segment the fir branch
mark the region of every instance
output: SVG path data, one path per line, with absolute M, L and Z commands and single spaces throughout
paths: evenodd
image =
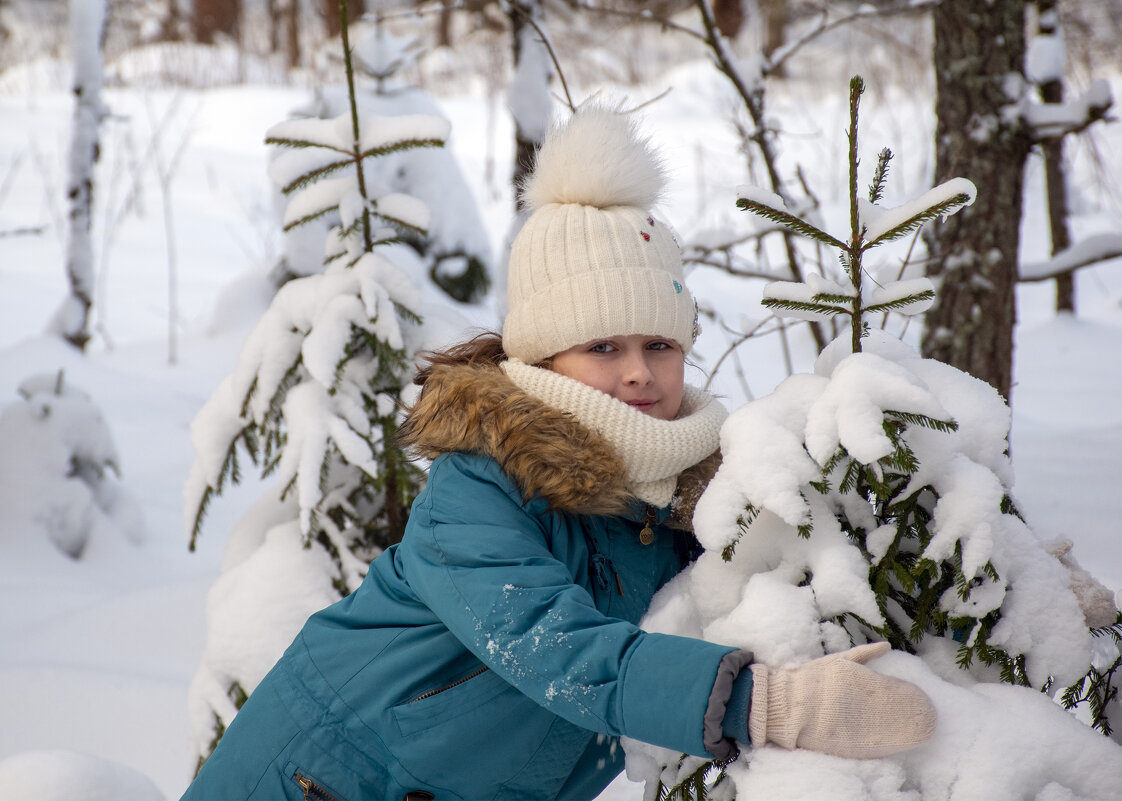
M 842 314 L 850 314 L 850 310 L 831 305 L 777 298 L 764 298 L 761 304 L 770 309 L 774 309 L 831 315 Z
M 659 801 L 706 801 L 711 790 L 728 780 L 724 769 L 727 763 L 722 763 L 715 760 L 710 760 L 702 763 L 692 772 L 671 787 L 664 786 L 660 779 L 656 789 L 655 798 Z M 710 785 L 706 781 L 709 774 L 715 770 L 719 773 Z M 679 770 L 688 755 L 683 754 L 678 764 Z
M 823 479 L 808 482 L 811 487 L 820 494 L 824 496 L 830 494 L 830 486 L 829 481 L 824 478 Z
M 197 545 L 197 539 L 201 531 L 202 524 L 211 502 L 215 491 L 213 487 L 208 485 L 204 490 L 198 503 L 194 517 L 188 547 L 190 552 L 195 552 Z
M 854 301 L 854 296 L 845 294 L 817 293 L 812 298 L 812 302 L 819 303 L 842 304 L 844 311 L 848 312 Z
M 928 300 L 935 299 L 935 292 L 929 289 L 918 293 L 911 294 L 895 300 L 883 303 L 869 305 L 864 307 L 864 313 L 890 312 L 905 308 L 913 304 Z
M 424 237 L 427 233 L 426 229 L 380 211 L 375 206 L 370 209 L 371 215 L 404 231 L 414 233 Z
M 312 184 L 320 180 L 355 165 L 353 156 L 349 158 L 330 162 L 297 177 L 288 184 L 281 188 L 282 194 L 287 195 Z
M 843 477 L 839 485 L 839 492 L 844 494 L 852 491 L 857 487 L 859 480 L 862 476 L 862 465 L 853 458 L 847 464 Z
M 795 232 L 824 243 L 845 250 L 849 249 L 846 245 L 808 222 L 784 210 L 776 209 L 768 205 L 746 198 L 739 198 L 735 204 L 741 209 L 749 211 Z
M 891 150 L 887 148 L 883 148 L 878 155 L 878 160 L 870 186 L 868 198 L 870 203 L 874 204 L 882 199 L 888 173 L 888 169 L 889 163 L 893 157 Z
M 1007 494 L 1003 496 L 1000 507 L 1000 511 L 1004 514 L 1008 514 L 1016 517 L 1023 522 L 1026 522 L 1025 519 L 1018 510 L 1012 498 Z
M 839 446 L 835 452 L 822 466 L 822 470 L 823 478 L 827 476 L 849 455 L 847 449 L 843 446 Z
M 751 503 L 746 503 L 744 510 L 737 516 L 736 522 L 738 530 L 733 540 L 723 548 L 721 554 L 723 560 L 727 562 L 731 560 L 737 544 L 760 513 L 760 510 Z
M 200 497 L 192 523 L 188 547 L 190 552 L 195 552 L 197 544 L 197 539 L 200 533 L 204 518 L 209 509 L 210 504 L 214 496 L 220 494 L 228 477 L 235 486 L 240 480 L 240 473 L 237 462 L 237 450 L 239 437 L 235 437 L 229 445 L 214 485 L 208 484 Z
M 397 314 L 404 320 L 418 326 L 422 324 L 423 318 L 418 314 L 406 306 L 395 300 L 390 300 Z
M 964 193 L 959 193 L 948 199 L 926 209 L 916 214 L 872 240 L 863 244 L 861 249 L 866 250 L 872 247 L 902 238 L 921 227 L 927 222 L 947 215 L 970 202 L 969 196 Z
M 288 232 L 296 228 L 311 222 L 337 210 L 338 206 L 330 206 L 311 213 L 289 223 L 284 225 L 282 229 L 284 232 Z
M 849 186 L 851 243 L 856 253 L 860 253 L 859 247 L 862 234 L 860 226 L 857 198 L 857 171 L 859 162 L 858 155 L 858 127 L 860 99 L 865 87 L 863 80 L 859 75 L 854 75 L 850 82 L 850 126 L 847 132 L 849 147 Z M 854 288 L 859 288 L 859 276 L 852 275 Z
M 941 420 L 917 413 L 897 410 L 884 410 L 885 416 L 904 423 L 915 425 L 945 433 L 956 432 L 960 426 L 953 420 Z
M 398 152 L 427 147 L 440 148 L 445 146 L 445 140 L 433 138 L 408 138 L 396 140 L 392 143 L 370 148 L 359 153 L 360 159 L 376 158 Z
M 318 148 L 346 155 L 353 159 L 353 151 L 343 148 L 336 147 L 322 142 L 316 142 L 285 137 L 277 137 L 266 137 L 264 143 L 268 145 L 274 145 L 281 147 L 296 149 Z

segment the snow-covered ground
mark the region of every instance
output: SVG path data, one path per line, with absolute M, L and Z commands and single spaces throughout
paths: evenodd
M 181 494 L 191 460 L 188 424 L 222 377 L 232 370 L 241 343 L 269 300 L 265 276 L 281 246 L 265 167 L 264 131 L 307 97 L 303 90 L 251 86 L 192 90 L 108 91 L 104 95 L 115 116 L 105 124 L 94 238 L 100 271 L 95 319 L 99 332 L 85 358 L 40 334 L 64 295 L 64 159 L 72 100 L 64 89 L 25 86 L 8 76 L 0 108 L 0 232 L 43 225 L 43 233 L 0 236 L 0 409 L 18 400 L 17 388 L 30 374 L 64 372 L 66 383 L 86 391 L 102 411 L 119 455 L 122 488 L 140 508 L 143 542 L 133 546 L 109 526 L 97 530 L 80 562 L 0 526 L 0 760 L 34 749 L 70 749 L 121 763 L 147 775 L 168 799 L 179 797 L 193 771 L 186 691 L 204 645 L 204 595 L 217 575 L 225 536 L 245 508 L 265 490 L 252 475 L 213 503 L 196 553 L 187 552 Z M 1025 285 L 1019 294 L 1012 447 L 1018 502 L 1038 536 L 1071 538 L 1077 559 L 1113 590 L 1122 589 L 1122 494 L 1122 268 L 1117 261 L 1078 274 L 1079 316 L 1055 318 L 1048 285 Z M 695 63 L 634 94 L 642 100 L 673 84 L 674 92 L 644 112 L 648 130 L 675 170 L 675 185 L 663 211 L 687 241 L 703 230 L 751 225 L 734 207 L 735 186 L 749 182 L 723 116 L 728 92 L 708 66 Z M 773 90 L 772 112 L 785 121 L 789 164 L 800 163 L 825 199 L 824 224 L 839 229 L 846 79 L 835 84 L 790 82 Z M 508 119 L 483 93 L 438 99 L 453 125 L 452 144 L 474 189 L 496 251 L 509 224 L 510 194 L 502 179 L 511 141 Z M 930 101 L 912 88 L 884 84 L 866 100 L 862 126 L 865 152 L 889 145 L 898 156 L 890 190 L 909 198 L 930 185 Z M 1100 162 L 1082 145 L 1076 153 L 1075 234 L 1117 231 L 1122 223 L 1122 205 L 1112 191 L 1122 173 L 1122 133 L 1105 128 L 1096 133 Z M 698 269 L 690 285 L 729 319 L 761 319 L 760 286 Z M 748 389 L 756 398 L 768 392 L 787 374 L 775 338 L 748 343 L 740 357 Z M 1023 260 L 1036 262 L 1047 250 L 1038 162 L 1029 169 Z M 177 362 L 169 365 L 167 218 L 179 266 Z M 708 326 L 697 360 L 702 367 L 716 363 L 725 343 L 717 326 Z M 730 367 L 713 384 L 737 406 L 747 392 Z M 604 796 L 618 801 L 642 797 L 640 788 L 620 780 Z M 166 195 L 156 179 L 156 162 L 176 167 Z M 20 475 L 20 465 L 0 454 L 3 482 Z M 811 357 L 796 337 L 795 369 L 808 370 Z

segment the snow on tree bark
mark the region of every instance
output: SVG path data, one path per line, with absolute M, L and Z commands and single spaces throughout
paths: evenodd
M 516 2 L 509 3 L 509 13 L 515 74 L 510 86 L 508 101 L 515 122 L 515 147 L 512 184 L 516 189 L 522 186 L 526 177 L 532 169 L 537 149 L 540 145 L 549 122 L 548 113 L 551 103 L 548 86 L 549 71 L 544 62 L 544 47 L 535 35 L 529 21 L 541 13 L 537 2 Z M 521 200 L 516 190 L 516 206 L 521 209 Z
M 1038 83 L 1043 103 L 1059 104 L 1064 102 L 1064 52 L 1057 0 L 1037 0 L 1039 18 L 1037 35 L 1030 44 L 1029 57 L 1030 78 Z M 1072 244 L 1068 221 L 1068 203 L 1063 150 L 1063 135 L 1044 140 L 1041 145 L 1044 160 L 1048 215 L 1053 256 L 1069 248 Z M 1071 272 L 1055 277 L 1057 311 L 1075 312 L 1074 276 Z
M 927 232 L 926 239 L 931 256 L 927 272 L 939 286 L 938 300 L 927 316 L 922 345 L 923 355 L 948 363 L 990 383 L 1008 400 L 1011 393 L 1015 294 L 1019 254 L 1023 171 L 1032 141 L 1016 110 L 1025 84 L 1021 70 L 1025 52 L 1025 0 L 1001 0 L 980 6 L 972 0 L 948 0 L 934 7 L 936 90 L 936 179 L 954 174 L 966 176 L 987 191 L 971 208 Z
M 74 91 L 75 103 L 68 159 L 67 199 L 69 207 L 66 270 L 71 291 L 54 316 L 50 328 L 82 351 L 90 338 L 89 315 L 94 293 L 94 272 L 91 224 L 95 167 L 99 156 L 99 126 L 105 111 L 100 94 L 103 81 L 103 62 L 101 49 L 106 9 L 104 0 L 70 0 L 70 28 L 74 65 Z

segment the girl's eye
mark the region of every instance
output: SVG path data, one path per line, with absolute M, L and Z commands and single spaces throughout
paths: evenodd
M 593 353 L 608 353 L 615 349 L 611 343 L 605 342 L 601 342 L 593 345 L 588 350 Z
M 647 347 L 650 350 L 663 351 L 671 348 L 672 347 L 670 343 L 663 341 L 656 341 L 648 344 Z

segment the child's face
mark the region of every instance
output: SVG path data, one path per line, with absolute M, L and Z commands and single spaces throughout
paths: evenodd
M 643 335 L 626 335 L 594 340 L 558 353 L 551 359 L 551 370 L 577 380 L 658 419 L 669 420 L 675 418 L 681 405 L 684 379 L 684 354 L 679 344 L 667 339 Z

